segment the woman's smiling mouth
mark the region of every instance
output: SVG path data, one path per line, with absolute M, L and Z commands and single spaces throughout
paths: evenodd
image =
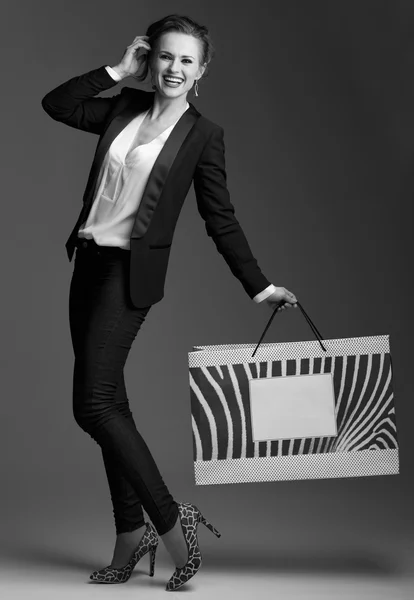
M 163 78 L 166 84 L 171 87 L 178 87 L 183 81 L 183 79 L 181 78 L 176 77 L 172 76 L 163 76 Z

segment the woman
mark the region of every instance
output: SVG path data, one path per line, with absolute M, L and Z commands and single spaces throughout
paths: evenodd
M 150 576 L 154 574 L 154 559 L 160 535 L 175 564 L 176 568 L 165 589 L 178 589 L 195 574 L 202 563 L 197 537 L 197 526 L 200 521 L 219 537 L 218 532 L 191 503 L 176 503 L 168 490 L 145 442 L 137 430 L 129 407 L 123 372 L 130 348 L 150 308 L 163 297 L 167 267 L 175 226 L 190 185 L 194 182 L 198 209 L 217 248 L 250 297 L 257 302 L 264 300 L 279 310 L 296 305 L 295 294 L 269 283 L 260 270 L 237 220 L 227 192 L 222 128 L 203 117 L 186 98 L 192 87 L 197 95 L 199 80 L 205 73 L 212 56 L 212 46 L 207 29 L 186 17 L 171 15 L 151 25 L 144 36 L 137 36 L 125 52 L 118 65 L 101 67 L 63 83 L 43 98 L 42 106 L 51 117 L 70 126 L 99 135 L 99 141 L 86 188 L 81 213 L 66 245 L 70 261 L 76 248 L 75 264 L 70 288 L 69 309 L 70 326 L 75 358 L 73 386 L 73 407 L 75 420 L 101 447 L 112 500 L 117 537 L 112 561 L 109 566 L 90 575 L 92 580 L 108 583 L 127 582 L 139 558 L 151 552 Z M 96 98 L 97 94 L 129 76 L 144 82 L 149 72 L 154 93 L 124 87 L 119 95 L 108 98 Z M 153 523 L 144 522 L 143 507 Z

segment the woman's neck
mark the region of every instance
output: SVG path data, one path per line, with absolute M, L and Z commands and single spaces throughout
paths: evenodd
M 154 101 L 152 106 L 149 111 L 148 116 L 149 120 L 168 119 L 172 118 L 176 116 L 178 117 L 186 111 L 187 107 L 187 100 L 186 96 L 181 96 L 177 98 L 173 99 L 164 98 L 156 92 L 154 96 Z

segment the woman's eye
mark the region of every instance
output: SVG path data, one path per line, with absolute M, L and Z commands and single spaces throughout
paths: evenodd
M 171 58 L 170 56 L 165 54 L 161 54 L 160 57 L 162 59 L 171 60 Z M 184 62 L 191 64 L 192 64 L 193 61 L 190 59 L 183 59 L 183 63 Z

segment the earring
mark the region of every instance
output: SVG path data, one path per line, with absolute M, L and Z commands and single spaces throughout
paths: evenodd
M 194 89 L 194 93 L 197 98 L 198 96 L 198 80 L 195 80 Z

